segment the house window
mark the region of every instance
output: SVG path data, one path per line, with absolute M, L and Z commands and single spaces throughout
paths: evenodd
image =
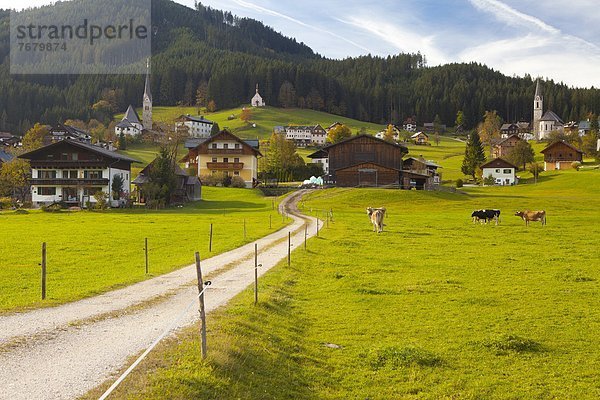
M 229 146 L 226 142 L 223 146 L 224 149 L 228 149 L 229 147 Z
M 57 176 L 57 171 L 53 170 L 42 170 L 38 171 L 38 178 L 41 179 L 55 179 Z
M 240 159 L 238 158 L 234 158 L 234 162 L 237 163 L 241 162 L 240 161 Z
M 68 171 L 66 170 L 62 172 L 62 175 L 63 179 L 77 179 L 77 172 L 79 171 L 74 170 Z
M 229 161 L 229 159 L 227 158 L 223 158 L 223 162 L 226 163 L 230 162 Z
M 500 169 L 496 169 L 495 171 L 496 173 L 500 173 Z
M 213 149 L 217 149 L 217 144 L 215 143 L 213 143 L 212 146 Z
M 61 155 L 60 159 L 63 160 L 68 160 L 68 153 L 61 153 Z
M 505 174 L 511 174 L 512 172 L 512 170 L 510 169 L 504 169 L 503 172 Z
M 213 157 L 212 160 L 213 164 L 214 163 L 218 162 L 218 158 L 217 157 Z
M 234 176 L 240 176 L 240 172 L 239 171 L 235 171 L 234 174 Z
M 71 156 L 72 157 L 71 160 L 76 161 L 78 160 L 78 153 L 72 153 Z
M 84 196 L 86 196 L 93 197 L 95 193 L 102 192 L 102 188 L 100 187 L 85 187 L 84 190 Z
M 235 149 L 240 149 L 240 144 L 238 143 L 235 144 Z
M 103 178 L 101 170 L 90 170 L 84 172 L 84 178 L 87 179 L 101 179 Z
M 56 195 L 56 187 L 38 187 L 38 195 L 45 196 L 52 196 Z

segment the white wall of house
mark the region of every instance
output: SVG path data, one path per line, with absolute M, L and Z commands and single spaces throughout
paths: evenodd
M 540 140 L 547 139 L 551 132 L 553 131 L 557 131 L 561 132 L 565 130 L 563 125 L 553 121 L 540 121 L 539 124 L 539 138 Z
M 131 127 L 123 128 L 119 127 L 115 127 L 115 133 L 118 137 L 122 134 L 123 134 L 127 136 L 135 136 L 139 135 L 142 131 L 142 127 L 141 124 L 139 124 L 133 123 Z
M 317 164 L 321 164 L 323 167 L 324 173 L 327 174 L 329 173 L 329 159 L 327 158 L 314 158 L 313 160 L 312 158 L 312 163 Z
M 213 124 L 203 122 L 195 121 L 189 121 L 189 120 L 182 123 L 188 128 L 189 136 L 195 138 L 207 138 L 211 136 L 211 132 L 212 130 Z
M 507 185 L 512 185 L 516 184 L 516 174 L 514 168 L 483 168 L 483 178 L 487 178 L 491 175 L 494 179 L 496 185 L 506 186 Z

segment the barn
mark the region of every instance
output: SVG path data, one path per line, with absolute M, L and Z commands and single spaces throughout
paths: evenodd
M 401 185 L 402 177 L 402 157 L 409 152 L 404 145 L 388 142 L 370 135 L 363 134 L 352 137 L 340 142 L 328 145 L 318 152 L 311 158 L 321 157 L 326 153 L 328 157 L 329 171 L 326 181 L 337 186 L 344 187 L 366 186 L 377 187 L 384 186 Z

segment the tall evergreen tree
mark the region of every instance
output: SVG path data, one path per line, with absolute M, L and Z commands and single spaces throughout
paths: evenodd
M 462 165 L 461 170 L 464 175 L 471 175 L 475 180 L 477 170 L 486 160 L 483 146 L 479 135 L 477 131 L 473 131 L 470 135 L 466 145 L 465 154 Z

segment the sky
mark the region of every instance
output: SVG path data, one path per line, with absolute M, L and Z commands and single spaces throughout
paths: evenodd
M 600 87 L 600 2 L 596 0 L 381 0 L 370 2 L 354 0 L 201 0 L 202 5 L 229 11 L 236 15 L 260 20 L 287 36 L 303 42 L 325 57 L 338 59 L 369 54 L 383 56 L 406 52 L 425 54 L 429 66 L 457 62 L 480 62 L 507 75 L 542 77 L 579 87 Z M 26 7 L 52 2 L 48 0 L 0 0 L 0 8 Z M 194 0 L 175 0 L 180 3 L 193 7 Z

